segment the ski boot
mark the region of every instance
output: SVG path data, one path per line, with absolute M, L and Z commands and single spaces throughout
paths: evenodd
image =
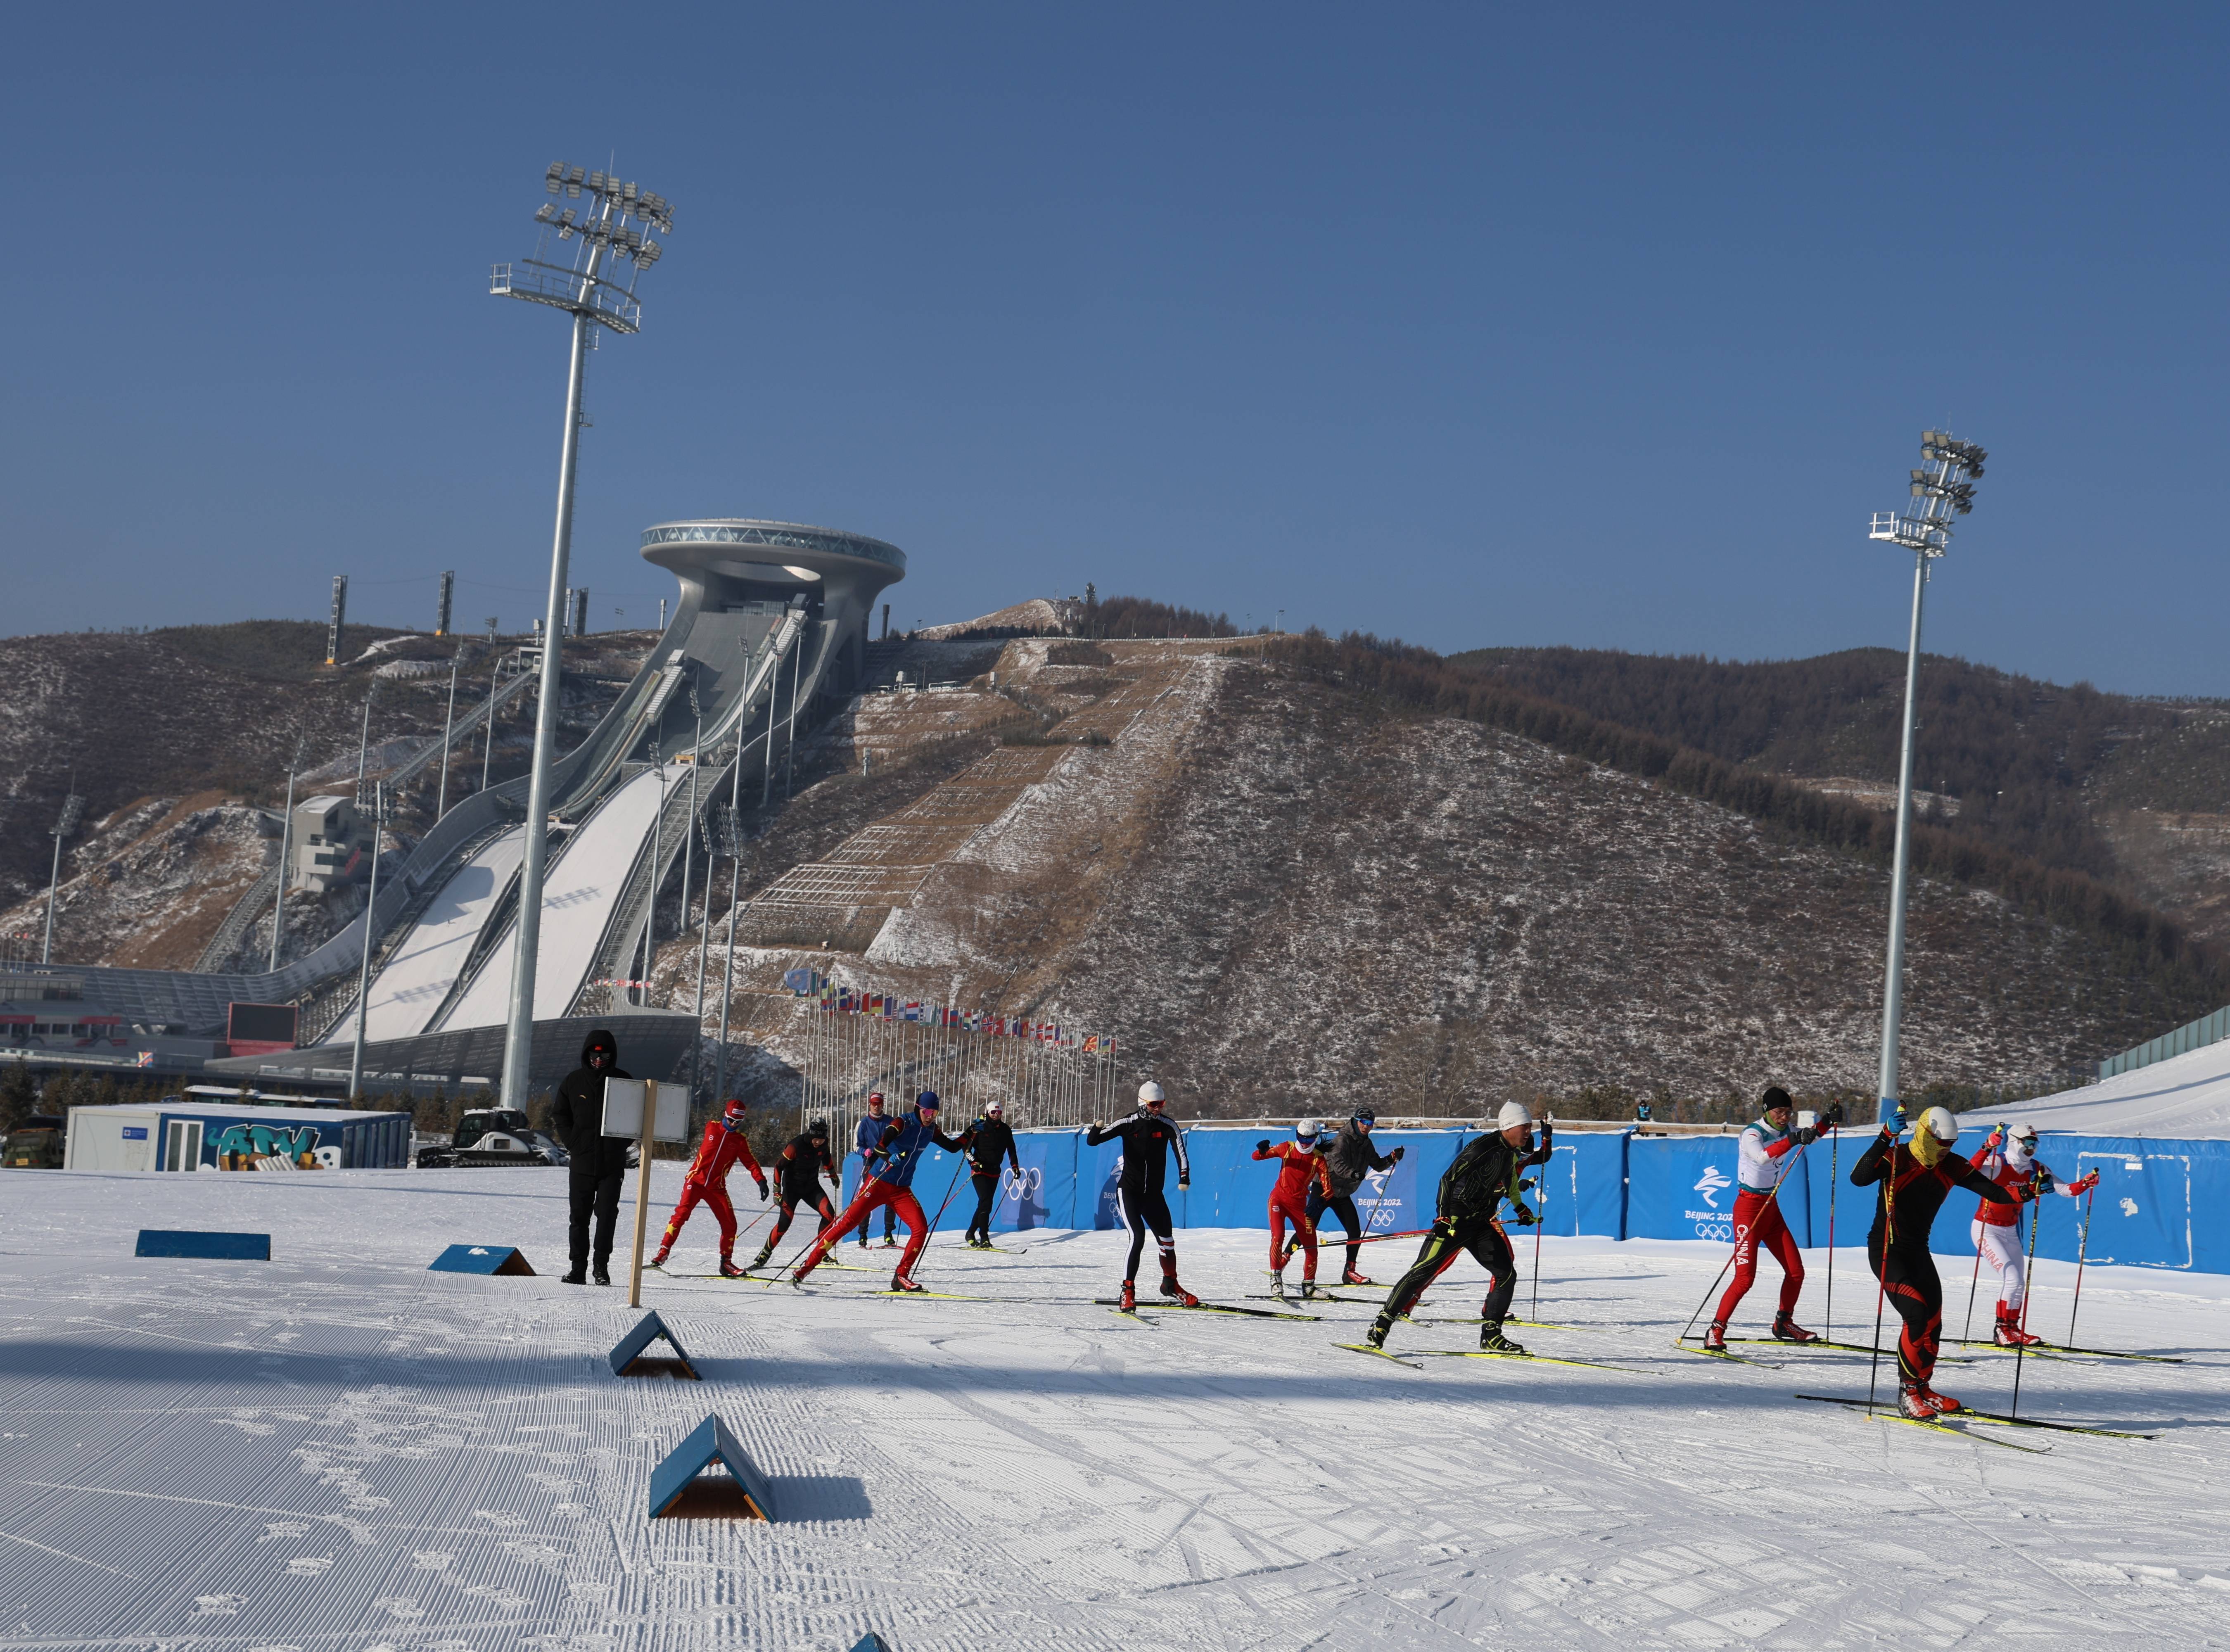
M 1784 1312 L 1776 1314 L 1772 1325 L 1771 1334 L 1776 1339 L 1796 1344 L 1812 1343 L 1820 1339 L 1816 1334 L 1795 1324 L 1790 1313 Z
M 1384 1340 L 1390 1326 L 1382 1318 L 1373 1323 L 1365 1334 L 1365 1340 L 1371 1348 L 1382 1350 Z
M 741 1278 L 745 1276 L 745 1270 L 736 1266 L 732 1256 L 724 1255 L 720 1260 L 719 1273 L 723 1278 Z
M 561 1279 L 560 1282 L 570 1285 L 584 1285 L 587 1281 L 584 1266 L 577 1263 Z
M 1998 1305 L 1994 1340 L 1999 1346 L 2022 1347 L 2039 1345 L 2044 1339 L 2022 1329 L 2016 1313 L 2001 1303 Z
M 882 1248 L 888 1249 L 893 1249 L 899 1248 L 894 1236 L 887 1235 L 882 1242 Z
M 1723 1352 L 1726 1351 L 1724 1322 L 1714 1320 L 1708 1327 L 1702 1340 L 1702 1345 L 1705 1350 L 1717 1352 Z
M 1318 1287 L 1313 1279 L 1305 1278 L 1300 1284 L 1299 1292 L 1301 1300 L 1314 1300 L 1319 1294 Z
M 1482 1352 L 1511 1355 L 1524 1355 L 1528 1352 L 1524 1347 L 1504 1335 L 1500 1324 L 1482 1324 L 1479 1345 Z
M 1898 1407 L 1899 1414 L 1911 1420 L 1924 1422 L 1932 1421 L 1937 1414 L 1937 1409 L 1928 1391 L 1924 1384 L 1908 1380 L 1900 1380 Z
M 647 1265 L 651 1268 L 662 1270 L 668 1258 L 670 1253 L 667 1248 L 662 1246 Z
M 1171 1299 L 1185 1307 L 1196 1307 L 1200 1305 L 1198 1297 L 1183 1287 L 1174 1273 L 1164 1274 L 1161 1282 L 1160 1294 L 1164 1297 Z
M 1134 1281 L 1126 1279 L 1122 1285 L 1120 1293 L 1119 1311 L 1125 1313 L 1136 1313 L 1136 1289 Z
M 764 1244 L 746 1271 L 755 1272 L 764 1268 L 771 1256 L 774 1248 L 771 1243 Z
M 920 1293 L 925 1287 L 907 1275 L 901 1273 L 893 1274 L 890 1289 L 894 1293 Z
M 593 1274 L 594 1282 L 596 1286 L 609 1287 L 612 1282 L 607 1264 L 599 1264 L 595 1268 Z
M 1936 1391 L 1924 1383 L 1921 1386 L 1924 1396 L 1935 1412 L 1940 1414 L 1958 1413 L 1963 1410 L 1962 1403 L 1956 1398 Z
M 1282 1301 L 1289 1300 L 1282 1270 L 1273 1271 L 1271 1294 L 1273 1299 Z
M 1350 1266 L 1343 1272 L 1339 1283 L 1353 1287 L 1369 1287 L 1376 1284 L 1373 1280 L 1361 1274 L 1356 1268 Z

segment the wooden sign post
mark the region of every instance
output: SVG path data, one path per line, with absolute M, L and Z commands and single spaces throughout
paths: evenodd
M 650 1081 L 612 1078 L 606 1081 L 602 1133 L 607 1136 L 634 1136 L 638 1147 L 638 1180 L 630 1276 L 630 1307 L 641 1307 L 641 1287 L 649 1204 L 650 1177 L 654 1141 L 684 1142 L 687 1137 L 689 1096 L 688 1087 Z

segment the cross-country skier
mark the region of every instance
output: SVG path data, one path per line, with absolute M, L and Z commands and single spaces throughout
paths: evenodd
M 871 1093 L 867 1101 L 868 1113 L 856 1126 L 854 1149 L 862 1159 L 862 1184 L 864 1187 L 872 1153 L 893 1120 L 885 1113 L 886 1099 L 880 1091 Z M 897 1212 L 894 1206 L 884 1207 L 885 1248 L 894 1248 Z M 860 1226 L 857 1243 L 864 1249 L 869 1245 L 869 1231 L 867 1223 Z
M 822 1177 L 841 1189 L 841 1175 L 829 1153 L 828 1124 L 817 1119 L 785 1145 L 776 1164 L 780 1211 L 774 1229 L 751 1266 L 753 1271 L 764 1267 L 790 1226 L 796 1206 L 803 1203 L 816 1210 L 820 1218 L 816 1237 L 825 1234 L 837 1217 L 829 1197 L 820 1190 Z
M 1404 1149 L 1397 1145 L 1390 1155 L 1380 1156 L 1370 1145 L 1370 1133 L 1375 1127 L 1375 1111 L 1365 1106 L 1357 1110 L 1331 1141 L 1324 1154 L 1324 1175 L 1309 1191 L 1305 1214 L 1311 1227 L 1318 1226 L 1327 1210 L 1338 1216 L 1348 1236 L 1345 1265 L 1340 1282 L 1354 1286 L 1368 1286 L 1375 1282 L 1360 1273 L 1358 1265 L 1363 1231 L 1353 1197 L 1370 1172 L 1388 1170 L 1404 1157 Z M 1299 1242 L 1298 1236 L 1286 1245 L 1285 1255 L 1288 1262 Z
M 1198 1299 L 1179 1283 L 1172 1223 L 1163 1193 L 1167 1152 L 1174 1152 L 1177 1161 L 1179 1191 L 1189 1188 L 1189 1168 L 1183 1133 L 1165 1113 L 1166 1094 L 1160 1082 L 1147 1080 L 1138 1090 L 1138 1108 L 1126 1118 L 1105 1126 L 1095 1120 L 1087 1130 L 1086 1144 L 1093 1146 L 1118 1138 L 1123 1144 L 1118 1186 L 1118 1209 L 1131 1236 L 1120 1298 L 1121 1311 L 1135 1309 L 1135 1278 L 1147 1230 L 1150 1228 L 1158 1244 L 1162 1276 L 1159 1294 L 1189 1307 L 1198 1306 Z
M 738 1223 L 725 1188 L 728 1173 L 738 1161 L 750 1171 L 763 1203 L 769 1191 L 766 1176 L 751 1152 L 745 1132 L 746 1102 L 730 1098 L 721 1116 L 710 1121 L 685 1176 L 681 1195 L 663 1232 L 652 1267 L 663 1268 L 673 1244 L 700 1201 L 712 1210 L 720 1229 L 720 1274 L 729 1277 L 739 1277 L 744 1271 L 734 1265 L 732 1255 Z
M 911 1191 L 911 1183 L 923 1153 L 931 1144 L 957 1153 L 962 1150 L 960 1139 L 945 1135 L 937 1126 L 940 1100 L 933 1091 L 923 1090 L 917 1098 L 913 1118 L 888 1120 L 873 1149 L 866 1156 L 867 1167 L 855 1197 L 835 1225 L 819 1236 L 792 1280 L 801 1284 L 852 1228 L 864 1225 L 876 1208 L 894 1208 L 909 1229 L 909 1239 L 891 1282 L 893 1291 L 910 1292 L 922 1289 L 910 1274 L 928 1237 L 927 1220 Z
M 1414 1263 L 1392 1290 L 1366 1337 L 1372 1346 L 1380 1348 L 1395 1320 L 1408 1315 L 1426 1289 L 1466 1250 L 1488 1271 L 1491 1284 L 1482 1307 L 1480 1348 L 1488 1353 L 1524 1354 L 1524 1348 L 1502 1333 L 1518 1279 L 1513 1254 L 1497 1213 L 1506 1197 L 1520 1225 L 1533 1225 L 1538 1219 L 1520 1196 L 1532 1183 L 1519 1177 L 1523 1168 L 1549 1162 L 1553 1148 L 1553 1125 L 1544 1121 L 1539 1147 L 1531 1148 L 1532 1120 L 1524 1105 L 1510 1101 L 1499 1109 L 1495 1129 L 1466 1145 L 1440 1180 L 1435 1219 Z
M 971 1178 L 978 1203 L 965 1236 L 968 1243 L 976 1248 L 989 1249 L 991 1210 L 996 1194 L 1002 1158 L 1009 1161 L 1018 1177 L 1022 1172 L 1013 1130 L 1004 1122 L 1002 1104 L 995 1100 L 987 1105 L 982 1115 L 961 1137 L 968 1154 Z
M 1706 1348 L 1724 1352 L 1726 1329 L 1735 1311 L 1756 1279 L 1759 1250 L 1769 1250 L 1780 1262 L 1784 1274 L 1771 1333 L 1776 1339 L 1798 1343 L 1817 1341 L 1816 1334 L 1797 1325 L 1793 1317 L 1806 1275 L 1802 1258 L 1779 1208 L 1776 1190 L 1796 1160 L 1795 1152 L 1822 1133 L 1817 1127 L 1791 1129 L 1793 1102 L 1788 1093 L 1778 1085 L 1767 1087 L 1760 1101 L 1762 1118 L 1745 1127 L 1739 1136 L 1737 1198 L 1732 1216 L 1735 1242 L 1733 1276 L 1703 1340 Z
M 1286 1249 L 1284 1228 L 1289 1221 L 1305 1256 L 1301 1295 L 1313 1297 L 1318 1264 L 1317 1236 L 1308 1208 L 1311 1191 L 1326 1187 L 1320 1127 L 1315 1119 L 1304 1119 L 1296 1123 L 1294 1141 L 1273 1144 L 1266 1139 L 1259 1141 L 1252 1156 L 1255 1160 L 1277 1159 L 1283 1161 L 1267 1202 L 1273 1293 L 1281 1300 L 1286 1294 L 1284 1268 Z
M 583 1045 L 582 1065 L 561 1081 L 552 1102 L 551 1121 L 569 1155 L 570 1238 L 570 1267 L 562 1282 L 578 1285 L 587 1282 L 591 1256 L 590 1223 L 594 1218 L 594 1280 L 598 1286 L 609 1286 L 609 1266 L 629 1140 L 602 1134 L 604 1085 L 607 1078 L 632 1076 L 616 1065 L 616 1042 L 609 1030 L 594 1029 Z
M 1901 1413 L 1917 1421 L 1962 1409 L 1959 1401 L 1930 1387 L 1941 1335 L 1942 1285 L 1928 1247 L 1933 1220 L 1953 1185 L 1966 1187 L 1990 1205 L 2013 1209 L 2035 1196 L 2031 1182 L 2008 1191 L 1950 1151 L 1960 1128 L 1953 1115 L 1938 1106 L 1923 1112 L 1909 1145 L 1896 1139 L 1904 1119 L 1901 1107 L 1854 1165 L 1849 1178 L 1854 1185 L 1880 1184 L 1866 1249 L 1869 1264 L 1904 1323 L 1898 1343 Z
M 2018 1207 L 1981 1204 L 1970 1227 L 1979 1255 L 1990 1262 L 2001 1281 L 1994 1339 L 2002 1346 L 2037 1345 L 2042 1339 L 2022 1328 L 2026 1283 L 2025 1261 L 2021 1242 Z M 2072 1183 L 2061 1181 L 2035 1158 L 2038 1135 L 2033 1126 L 2025 1123 L 1995 1128 L 1970 1161 L 1973 1167 L 2003 1188 L 2012 1189 L 2025 1182 L 2034 1183 L 2038 1196 L 2053 1191 L 2078 1200 L 2098 1183 L 2097 1168 Z

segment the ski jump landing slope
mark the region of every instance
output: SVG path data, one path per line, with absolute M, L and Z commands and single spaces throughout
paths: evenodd
M 408 1037 L 425 1031 L 429 1018 L 440 1008 L 462 970 L 481 928 L 508 887 L 524 857 L 525 829 L 513 827 L 468 858 L 428 907 L 372 984 L 367 1035 L 373 1041 Z M 353 1038 L 355 1016 L 351 1012 L 328 1037 L 337 1040 Z M 507 989 L 509 976 L 507 964 L 503 975 Z
M 536 974 L 534 1016 L 540 1020 L 564 1016 L 587 978 L 614 900 L 674 784 L 686 784 L 686 765 L 667 765 L 646 770 L 625 781 L 569 836 L 546 880 Z M 506 926 L 493 952 L 442 1024 L 458 1029 L 499 1024 L 507 1016 L 515 956 L 516 920 Z
M 1671 1346 L 1725 1257 L 1717 1244 L 1548 1239 L 1539 1260 L 1540 1318 L 1587 1329 L 1520 1332 L 1541 1353 L 1606 1361 L 1624 1370 L 1426 1357 L 1414 1369 L 1354 1353 L 1373 1302 L 1320 1304 L 1318 1322 L 1110 1310 L 1127 1235 L 1037 1231 L 978 1253 L 942 1236 L 919 1268 L 925 1284 L 981 1301 L 878 1297 L 894 1253 L 846 1248 L 805 1293 L 712 1279 L 716 1235 L 701 1212 L 646 1294 L 700 1363 L 703 1383 L 613 1378 L 603 1355 L 635 1320 L 619 1291 L 562 1286 L 566 1172 L 522 1170 L 166 1176 L 9 1171 L 0 1242 L 0 1647 L 509 1652 L 840 1652 L 873 1629 L 899 1652 L 1292 1652 L 1292 1649 L 2020 1647 L 2221 1644 L 2230 1609 L 2230 1280 L 2104 1268 L 2084 1280 L 2083 1342 L 2188 1352 L 2190 1365 L 2025 1359 L 2023 1413 L 2153 1426 L 2153 1441 L 1997 1429 L 2043 1455 L 1795 1400 L 1795 1393 L 1865 1394 L 1866 1355 L 1759 1347 L 1763 1365 L 1715 1361 Z M 644 1519 L 651 1467 L 714 1411 L 774 1483 L 781 1524 Z M 1208 1297 L 1241 1303 L 1264 1286 L 1264 1233 L 1234 1228 L 1181 1236 L 1184 1278 Z M 269 1231 L 270 1263 L 140 1260 L 131 1255 L 139 1225 Z M 451 1242 L 519 1244 L 542 1276 L 512 1280 L 426 1271 Z M 1973 1405 L 2008 1409 L 2014 1362 L 1982 1349 L 1938 1380 Z M 1835 1333 L 1861 1341 L 1872 1326 L 1872 1282 L 1847 1247 L 1836 1256 Z M 1421 1319 L 1476 1313 L 1483 1277 L 1466 1259 L 1434 1290 Z M 2066 1324 L 2072 1269 L 2042 1266 L 2036 1320 L 2056 1336 Z M 1397 1350 L 1475 1347 L 1473 1326 L 1422 1322 L 1396 1329 Z M 1735 1329 L 1762 1335 L 1777 1280 L 1769 1266 Z M 1820 1327 L 1827 1254 L 1812 1250 L 1801 1312 Z M 1369 1246 L 1367 1270 L 1389 1277 L 1406 1245 Z M 658 1164 L 654 1211 L 668 1210 L 680 1166 Z

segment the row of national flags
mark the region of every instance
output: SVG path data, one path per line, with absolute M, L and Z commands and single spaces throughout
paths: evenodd
M 815 998 L 819 1008 L 827 1012 L 867 1016 L 888 1022 L 921 1023 L 995 1036 L 1013 1037 L 1112 1056 L 1118 1043 L 1112 1036 L 1082 1034 L 1055 1023 L 931 1004 L 838 984 L 814 970 L 800 968 L 785 972 L 783 984 L 796 997 Z

